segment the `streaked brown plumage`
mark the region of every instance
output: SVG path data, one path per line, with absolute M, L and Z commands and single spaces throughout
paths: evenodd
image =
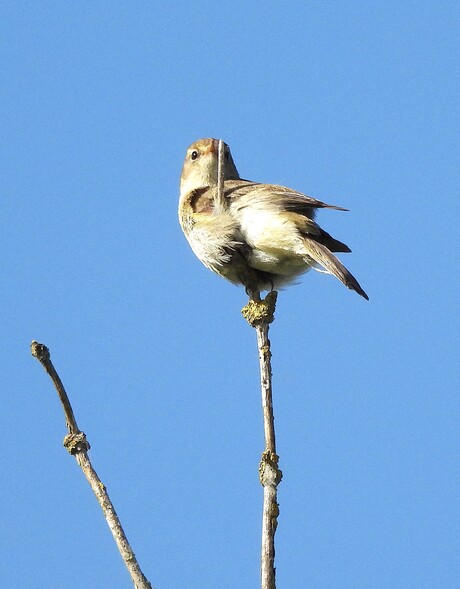
M 323 208 L 346 210 L 340 207 L 329 205 L 291 189 L 281 186 L 258 183 L 240 179 L 228 147 L 224 143 L 224 208 L 216 207 L 218 156 L 218 140 L 209 138 L 197 141 L 188 148 L 181 175 L 179 209 L 180 224 L 194 252 L 204 265 L 233 283 L 244 285 L 248 294 L 257 300 L 261 291 L 277 289 L 294 281 L 301 274 L 316 266 L 336 276 L 343 284 L 368 300 L 367 295 L 354 277 L 331 252 L 351 252 L 348 247 L 325 232 L 314 220 L 316 209 Z

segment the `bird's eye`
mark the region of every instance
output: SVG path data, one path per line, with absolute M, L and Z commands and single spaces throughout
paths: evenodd
M 192 151 L 190 156 L 192 161 L 197 159 L 199 154 L 198 155 L 198 151 L 194 150 L 195 151 Z

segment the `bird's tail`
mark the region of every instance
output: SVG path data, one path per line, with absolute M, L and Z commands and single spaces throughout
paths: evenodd
M 369 300 L 369 298 L 356 279 L 330 251 L 328 248 L 313 240 L 305 237 L 303 240 L 306 248 L 308 257 L 312 259 L 327 271 L 335 276 L 347 287 L 355 291 L 367 300 Z

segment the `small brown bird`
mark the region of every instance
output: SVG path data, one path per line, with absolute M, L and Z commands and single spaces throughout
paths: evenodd
M 339 207 L 327 204 L 286 187 L 249 181 L 240 178 L 228 146 L 223 144 L 224 152 L 223 169 L 224 183 L 223 202 L 218 201 L 218 155 L 219 139 L 208 138 L 199 140 L 188 148 L 182 171 L 180 184 L 179 217 L 181 227 L 193 251 L 204 265 L 231 282 L 244 285 L 249 296 L 254 300 L 260 300 L 260 291 L 275 290 L 294 281 L 300 275 L 313 267 L 334 275 L 346 286 L 368 300 L 367 295 L 354 277 L 331 252 L 351 252 L 348 246 L 329 235 L 314 220 L 316 209 L 323 208 L 347 210 Z

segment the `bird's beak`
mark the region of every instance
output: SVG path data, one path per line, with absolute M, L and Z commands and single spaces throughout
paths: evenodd
M 218 140 L 214 139 L 210 142 L 210 143 L 207 149 L 205 149 L 203 153 L 206 154 L 217 154 L 218 152 Z

